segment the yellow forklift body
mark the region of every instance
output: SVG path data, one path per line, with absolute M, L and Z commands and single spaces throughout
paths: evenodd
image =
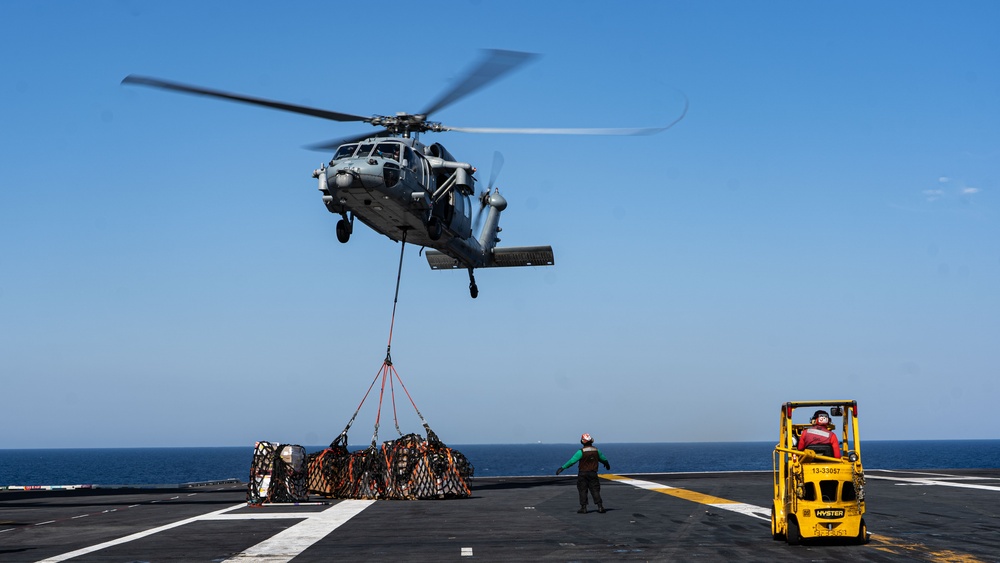
M 865 511 L 864 478 L 858 429 L 858 410 L 856 401 L 798 401 L 785 403 L 781 407 L 779 439 L 773 454 L 774 478 L 774 492 L 771 520 L 772 537 L 776 540 L 785 540 L 790 544 L 798 544 L 802 539 L 821 538 L 843 538 L 865 543 L 869 538 L 864 518 Z M 799 451 L 798 444 L 802 432 L 813 424 L 792 422 L 795 409 L 806 409 L 812 417 L 814 410 L 823 410 L 829 414 L 830 422 L 826 428 L 836 436 L 841 456 L 837 458 L 832 448 L 826 452 L 816 445 Z M 839 418 L 839 431 L 835 422 Z

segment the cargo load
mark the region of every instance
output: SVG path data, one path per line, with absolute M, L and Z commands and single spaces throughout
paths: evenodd
M 427 439 L 415 433 L 402 436 L 396 439 L 383 442 L 379 448 L 373 445 L 363 450 L 348 453 L 346 432 L 341 434 L 327 449 L 308 455 L 308 492 L 330 498 L 419 500 L 471 497 L 469 481 L 474 475 L 474 467 L 462 453 L 446 446 L 426 425 Z
M 302 446 L 262 441 L 255 444 L 248 485 L 247 500 L 248 504 L 255 505 L 266 503 L 283 503 L 304 501 L 308 499 L 307 483 L 308 473 L 305 450 Z
M 474 476 L 474 467 L 463 454 L 446 446 L 431 429 L 407 390 L 393 364 L 391 357 L 392 336 L 398 299 L 406 231 L 404 230 L 385 360 L 341 434 L 326 449 L 307 455 L 301 447 L 264 442 L 257 443 L 253 460 L 248 491 L 248 504 L 306 501 L 310 492 L 328 498 L 351 499 L 404 499 L 408 500 L 466 498 L 471 496 L 469 481 Z M 373 434 L 369 448 L 353 452 L 349 452 L 347 434 L 376 383 L 381 381 Z M 426 439 L 417 433 L 402 434 L 396 410 L 396 387 L 397 383 L 408 399 L 426 432 Z M 387 385 L 398 438 L 378 444 L 378 434 Z

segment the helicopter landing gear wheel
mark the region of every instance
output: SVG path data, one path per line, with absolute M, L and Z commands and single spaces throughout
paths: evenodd
M 470 290 L 470 294 L 473 299 L 477 298 L 479 292 L 477 284 L 476 284 L 472 268 L 469 269 L 470 284 L 469 288 Z
M 350 222 L 346 219 L 342 219 L 338 221 L 336 228 L 337 239 L 342 243 L 347 243 L 349 240 L 352 233 L 352 226 Z
M 428 234 L 431 239 L 436 241 L 440 239 L 443 233 L 443 227 L 439 218 L 433 215 L 427 223 L 427 228 Z

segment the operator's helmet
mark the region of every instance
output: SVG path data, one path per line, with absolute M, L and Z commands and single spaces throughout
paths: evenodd
M 831 419 L 829 414 L 824 410 L 817 410 L 814 414 L 811 420 L 811 424 L 821 424 L 826 425 L 830 423 Z M 820 420 L 824 418 L 826 420 Z
M 582 434 L 580 439 L 581 443 L 582 444 L 586 445 L 587 444 L 593 443 L 593 440 L 594 441 L 592 437 L 589 433 L 586 433 Z

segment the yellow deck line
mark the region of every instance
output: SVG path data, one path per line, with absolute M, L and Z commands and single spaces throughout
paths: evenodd
M 713 496 L 689 490 L 637 479 L 630 478 L 614 474 L 602 474 L 601 477 L 609 480 L 668 495 L 693 502 L 742 514 L 763 520 L 770 521 L 770 509 Z
M 641 488 L 669 495 L 702 504 L 714 505 L 725 504 L 742 504 L 734 501 L 697 492 L 685 489 L 679 488 L 632 479 L 613 474 L 604 474 L 600 476 L 609 480 L 625 482 L 625 484 L 632 484 Z M 642 486 L 636 483 L 648 483 L 654 486 Z
M 602 478 L 643 489 L 710 506 L 735 512 L 770 522 L 770 510 L 754 505 L 742 503 L 689 490 L 613 474 L 601 474 Z M 919 555 L 930 555 L 934 561 L 953 563 L 982 563 L 982 561 L 974 556 L 949 550 L 932 550 L 928 546 L 880 534 L 872 534 L 870 546 L 879 551 L 899 555 L 914 556 Z

